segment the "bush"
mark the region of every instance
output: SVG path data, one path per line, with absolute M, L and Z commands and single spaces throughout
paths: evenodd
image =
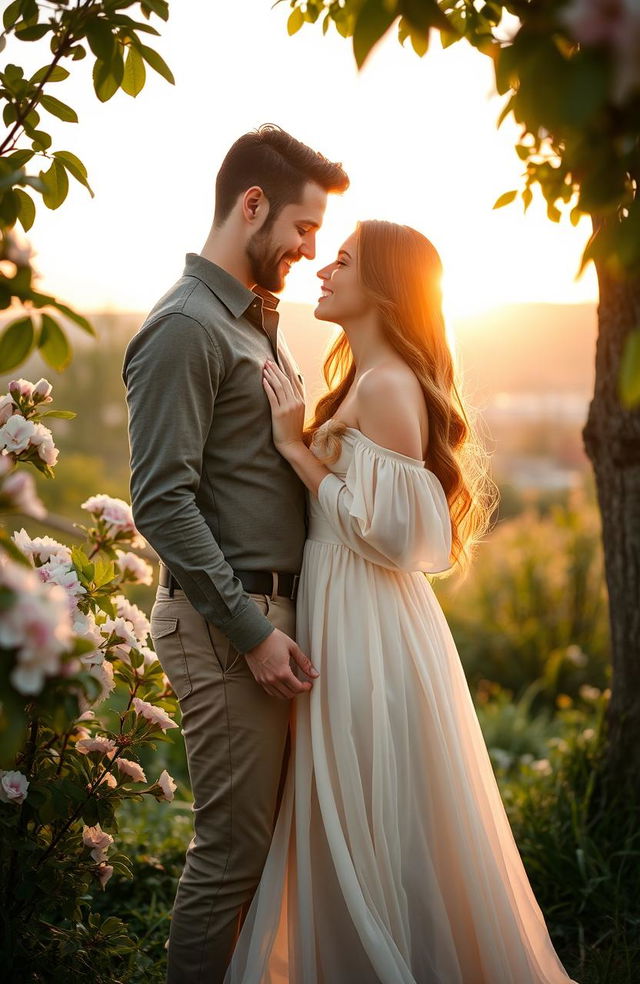
M 474 690 L 483 678 L 493 681 L 520 696 L 534 679 L 543 681 L 533 705 L 553 708 L 560 693 L 576 698 L 584 683 L 603 689 L 609 684 L 609 648 L 606 595 L 598 515 L 595 505 L 588 503 L 583 494 L 575 494 L 567 506 L 554 506 L 544 518 L 531 509 L 518 517 L 498 524 L 478 553 L 470 574 L 464 581 L 449 579 L 433 583 L 456 640 L 470 685 Z

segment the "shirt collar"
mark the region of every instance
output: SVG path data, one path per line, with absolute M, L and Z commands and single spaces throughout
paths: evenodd
M 275 311 L 280 300 L 263 287 L 256 286 L 253 291 L 248 288 L 227 271 L 199 254 L 187 253 L 184 274 L 199 279 L 218 297 L 234 317 L 238 318 L 245 314 L 251 309 L 251 313 L 256 312 L 261 321 L 262 306 L 271 311 Z

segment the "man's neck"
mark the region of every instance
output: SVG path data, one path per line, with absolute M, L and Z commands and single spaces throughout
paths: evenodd
M 250 273 L 250 267 L 244 249 L 239 249 L 236 242 L 231 242 L 228 237 L 211 231 L 201 251 L 200 255 L 223 269 L 251 290 L 254 285 Z

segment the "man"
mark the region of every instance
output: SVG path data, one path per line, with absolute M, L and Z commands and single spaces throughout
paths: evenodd
M 293 262 L 315 256 L 315 237 L 323 219 L 328 193 L 345 191 L 349 182 L 345 172 L 277 127 L 264 126 L 241 137 L 230 149 L 217 176 L 214 222 L 201 254 L 188 253 L 184 275 L 155 306 L 126 349 L 123 370 L 129 413 L 132 509 L 136 524 L 161 558 L 159 586 L 151 616 L 151 632 L 158 657 L 179 699 L 194 805 L 194 831 L 175 900 L 168 949 L 167 984 L 214 984 L 222 980 L 241 921 L 259 880 L 272 835 L 288 727 L 289 699 L 309 689 L 316 670 L 295 643 L 295 593 L 305 535 L 305 487 L 273 446 L 270 408 L 261 379 L 266 358 L 274 359 L 301 390 L 302 381 L 278 332 L 277 298 Z

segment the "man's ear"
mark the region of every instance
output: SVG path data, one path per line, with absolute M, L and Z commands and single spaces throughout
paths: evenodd
M 245 192 L 242 198 L 242 214 L 245 221 L 258 228 L 264 223 L 269 211 L 269 203 L 262 189 L 258 186 L 253 186 Z

